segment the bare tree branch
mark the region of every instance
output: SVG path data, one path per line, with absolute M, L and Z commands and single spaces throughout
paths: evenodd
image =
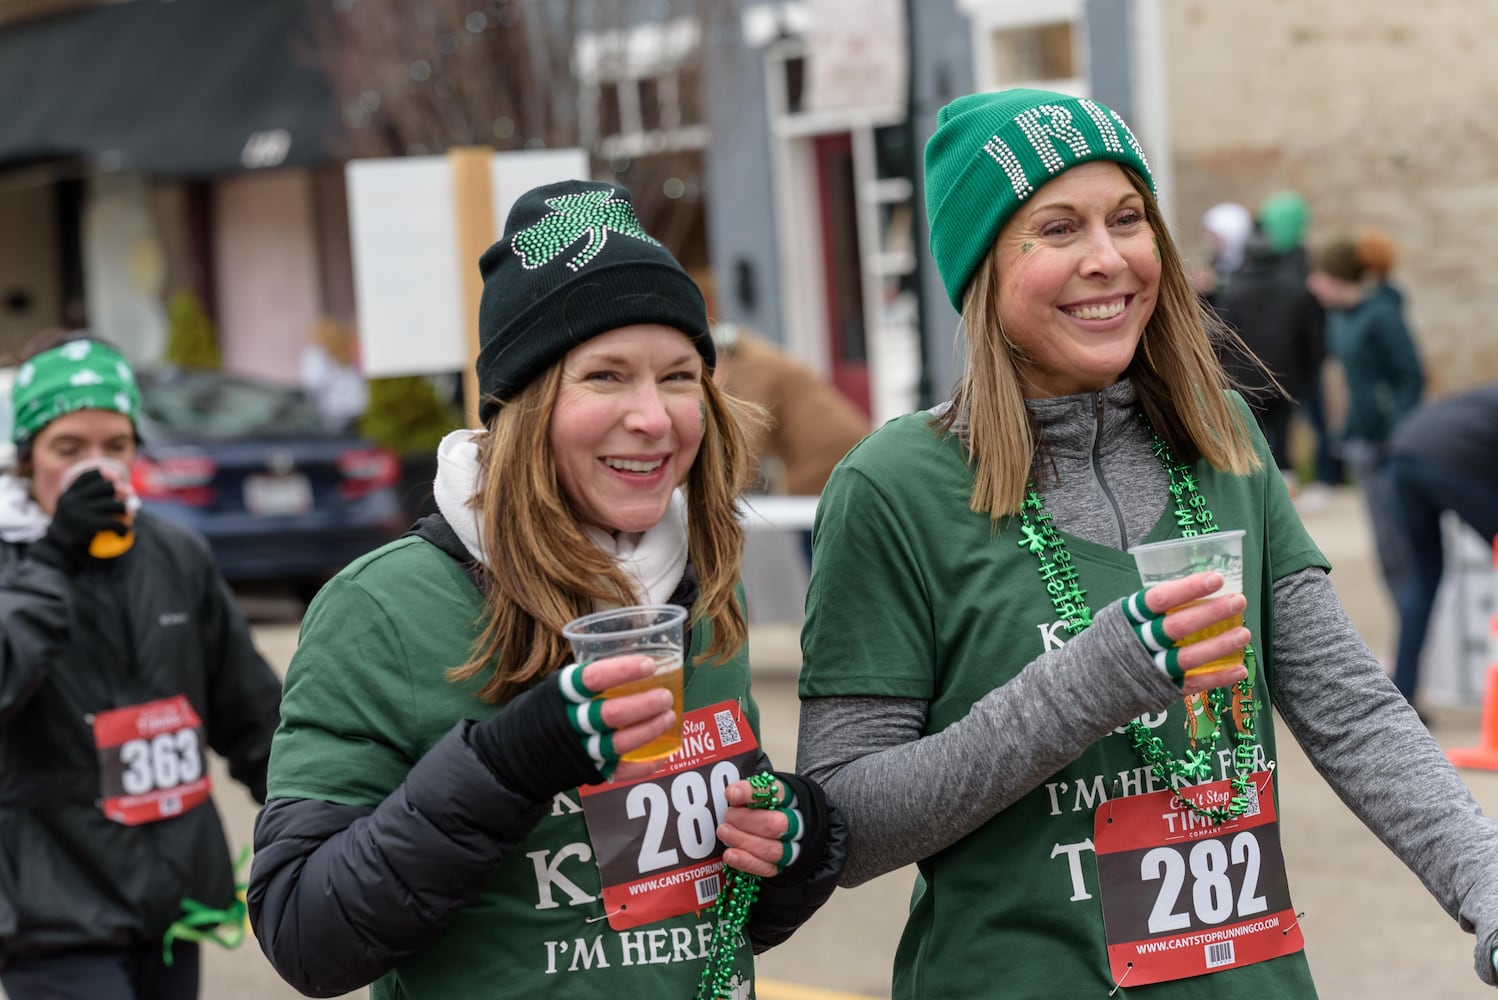
M 673 75 L 684 125 L 704 125 L 707 40 L 734 13 L 735 0 L 310 0 L 316 61 L 321 66 L 342 109 L 349 158 L 442 153 L 452 146 L 480 144 L 505 149 L 587 146 L 595 175 L 629 185 L 642 223 L 678 255 L 706 256 L 702 226 L 702 152 L 699 144 L 629 157 L 602 158 L 596 137 L 583 135 L 585 104 L 636 87 L 642 97 L 660 96 L 655 76 Z M 695 25 L 697 45 L 658 64 L 637 65 L 641 53 L 628 50 L 629 28 L 669 23 Z M 611 87 L 581 78 L 578 41 L 585 33 L 599 45 L 598 73 Z M 586 112 L 602 121 L 618 120 L 618 113 L 592 108 Z M 651 107 L 648 117 L 660 123 L 662 113 Z

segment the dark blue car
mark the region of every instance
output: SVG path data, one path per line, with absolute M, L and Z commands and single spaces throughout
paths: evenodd
M 398 494 L 400 467 L 395 454 L 365 439 L 324 429 L 311 402 L 297 389 L 214 372 L 184 370 L 142 374 L 141 453 L 132 482 L 146 509 L 195 529 L 206 538 L 230 583 L 274 582 L 291 584 L 304 597 L 354 558 L 399 535 L 409 523 Z

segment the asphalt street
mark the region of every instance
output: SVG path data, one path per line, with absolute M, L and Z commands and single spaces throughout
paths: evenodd
M 1447 916 L 1407 870 L 1340 803 L 1288 738 L 1282 739 L 1280 768 L 1282 827 L 1292 895 L 1307 941 L 1308 957 L 1323 999 L 1404 1000 L 1456 1000 L 1492 996 L 1472 972 L 1472 940 Z M 760 997 L 764 1000 L 845 1000 L 889 997 L 891 964 L 911 886 L 913 868 L 838 893 L 792 940 L 759 959 Z M 1304 517 L 1312 533 L 1334 563 L 1333 580 L 1358 627 L 1375 652 L 1385 656 L 1392 645 L 1392 618 L 1378 581 L 1360 501 L 1352 490 L 1341 491 Z M 799 664 L 795 622 L 759 622 L 752 631 L 756 693 L 765 722 L 764 745 L 778 762 L 793 762 L 797 713 L 795 674 Z M 233 953 L 210 947 L 205 956 L 204 996 L 216 1000 L 270 1000 L 297 996 L 275 976 L 252 941 Z M 259 598 L 246 599 L 262 651 L 280 667 L 294 650 L 296 605 Z M 253 804 L 219 769 L 216 792 L 235 850 L 252 836 Z M 1475 706 L 1433 709 L 1433 733 L 1445 747 L 1464 746 L 1478 742 L 1479 713 Z M 1490 814 L 1498 814 L 1498 774 L 1464 771 L 1474 795 Z

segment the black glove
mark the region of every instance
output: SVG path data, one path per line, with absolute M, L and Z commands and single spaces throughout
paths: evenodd
M 502 785 L 539 803 L 557 794 L 578 786 L 603 781 L 619 762 L 612 745 L 612 732 L 601 723 L 601 706 L 581 684 L 582 665 L 574 664 L 555 672 L 511 701 L 500 713 L 471 727 L 467 735 L 470 746 Z
M 126 513 L 126 504 L 117 497 L 115 484 L 106 478 L 95 468 L 82 473 L 58 498 L 50 525 L 45 535 L 31 547 L 30 553 L 32 557 L 70 574 L 78 572 L 94 558 L 87 552 L 94 535 L 107 529 L 123 536 L 129 529 L 122 519 Z

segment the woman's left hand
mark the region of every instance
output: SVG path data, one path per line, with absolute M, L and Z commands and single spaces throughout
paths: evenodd
M 746 779 L 728 786 L 725 794 L 730 807 L 717 830 L 718 837 L 727 847 L 723 856 L 725 864 L 746 873 L 764 877 L 773 877 L 792 861 L 793 854 L 786 837 L 799 835 L 801 830 L 791 831 L 792 817 L 799 828 L 802 821 L 798 810 L 786 806 L 792 795 L 785 784 L 777 779 L 775 783 L 776 807 L 768 808 L 749 808 L 755 790 Z

